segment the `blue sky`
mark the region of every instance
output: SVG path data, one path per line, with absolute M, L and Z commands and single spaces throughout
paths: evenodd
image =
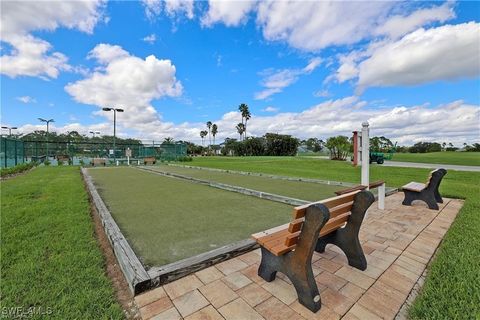
M 43 128 L 36 117 L 55 118 L 55 131 L 77 130 L 85 134 L 94 129 L 111 135 L 111 115 L 99 110 L 104 106 L 121 106 L 127 111 L 118 118 L 120 135 L 160 140 L 168 136 L 200 143 L 199 133 L 208 119 L 219 125 L 218 139 L 237 137 L 235 126 L 241 119 L 236 106 L 247 102 L 253 115 L 247 130 L 252 136 L 272 132 L 291 134 L 302 138 L 311 137 L 325 138 L 337 134 L 348 134 L 367 119 L 372 125 L 372 134 L 385 135 L 405 145 L 426 140 L 444 141 L 458 143 L 479 141 L 480 67 L 480 2 L 313 2 L 291 1 L 258 3 L 254 1 L 148 1 L 142 2 L 28 2 L 2 2 L 1 43 L 1 125 L 19 126 L 22 133 Z M 30 13 L 37 16 L 36 22 L 29 19 Z

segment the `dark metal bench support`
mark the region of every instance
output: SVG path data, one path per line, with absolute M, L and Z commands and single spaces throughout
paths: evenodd
M 329 219 L 329 213 L 328 208 L 321 204 L 316 204 L 307 208 L 304 225 L 303 223 L 302 231 L 295 250 L 280 256 L 276 256 L 261 246 L 262 258 L 258 273 L 265 281 L 270 282 L 274 280 L 277 272 L 281 272 L 287 276 L 293 284 L 297 292 L 299 302 L 313 312 L 318 311 L 321 307 L 321 300 L 317 285 L 313 274 L 312 265 L 312 259 L 313 253 L 318 237 L 320 230 Z
M 315 250 L 320 253 L 323 253 L 327 244 L 333 244 L 339 247 L 345 254 L 348 260 L 349 265 L 363 271 L 367 268 L 367 262 L 360 243 L 358 236 L 360 228 L 367 210 L 375 200 L 373 194 L 369 192 L 360 192 L 355 197 L 354 203 L 352 208 L 351 215 L 345 227 L 337 230 L 325 236 L 318 239 Z
M 444 169 L 438 169 L 434 171 L 433 170 L 431 178 L 428 184 L 424 189 L 419 192 L 405 189 L 403 190 L 405 197 L 402 203 L 404 205 L 411 205 L 413 201 L 418 200 L 422 200 L 427 204 L 430 209 L 439 210 L 439 207 L 437 203 L 443 203 L 443 200 L 439 192 L 439 187 L 441 182 L 443 178 L 448 172 Z

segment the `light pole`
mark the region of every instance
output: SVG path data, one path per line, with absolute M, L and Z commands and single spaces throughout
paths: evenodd
M 120 108 L 112 108 L 106 107 L 101 109 L 104 111 L 113 111 L 114 113 L 114 129 L 113 144 L 114 162 L 115 165 L 116 163 L 115 145 L 116 135 L 116 112 L 124 112 L 124 110 Z
M 49 145 L 48 141 L 49 135 L 49 123 L 51 122 L 55 122 L 54 119 L 50 119 L 48 120 L 41 118 L 37 118 L 42 122 L 46 122 L 47 128 L 47 132 L 46 136 L 47 140 L 46 145 L 46 159 L 48 160 L 49 155 L 48 154 Z
M 17 129 L 17 127 L 13 127 L 3 126 L 0 128 L 4 129 L 8 129 L 9 131 L 9 136 L 10 138 L 12 134 L 12 130 Z
M 89 131 L 89 134 L 90 132 L 93 136 L 94 139 L 96 134 L 100 134 L 100 132 L 99 131 Z

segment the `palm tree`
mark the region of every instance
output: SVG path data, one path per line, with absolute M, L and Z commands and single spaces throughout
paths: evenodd
M 200 131 L 200 136 L 202 140 L 202 148 L 204 145 L 204 139 L 207 135 L 209 133 L 205 130 L 201 130 L 203 131 Z
M 210 135 L 211 131 L 212 123 L 213 122 L 209 121 L 206 123 L 207 129 L 208 127 L 209 142 L 209 148 L 211 144 L 211 137 Z
M 240 142 L 242 139 L 242 137 L 245 131 L 245 125 L 242 123 L 238 123 L 236 127 L 238 134 L 239 132 L 240 138 Z
M 215 145 L 215 137 L 218 132 L 218 127 L 215 123 L 214 125 L 213 123 L 211 131 L 213 138 L 213 145 Z
M 243 103 L 239 105 L 239 111 L 241 112 L 242 118 L 242 124 L 244 124 L 244 132 L 244 136 L 246 139 L 247 123 L 248 121 L 251 117 L 251 113 L 250 113 L 248 105 L 244 103 Z M 245 123 L 244 123 L 244 119 L 245 119 Z
M 163 143 L 168 144 L 170 144 L 174 142 L 174 139 L 172 137 L 168 137 L 164 139 Z

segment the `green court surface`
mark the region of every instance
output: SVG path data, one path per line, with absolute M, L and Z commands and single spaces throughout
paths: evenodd
M 166 177 L 132 168 L 122 167 L 118 168 L 97 168 L 88 170 L 100 194 L 123 233 L 136 253 L 147 267 L 159 266 L 193 256 L 229 244 L 248 238 L 253 233 L 286 223 L 291 219 L 292 206 L 228 191 L 218 189 L 170 177 Z
M 152 169 L 165 172 L 178 174 L 198 179 L 238 186 L 259 191 L 275 194 L 292 198 L 309 201 L 316 201 L 335 196 L 335 191 L 347 188 L 349 186 L 333 185 L 320 183 L 300 181 L 293 181 L 262 176 L 249 175 L 234 173 L 215 171 L 176 166 L 162 165 L 157 167 L 152 167 Z

